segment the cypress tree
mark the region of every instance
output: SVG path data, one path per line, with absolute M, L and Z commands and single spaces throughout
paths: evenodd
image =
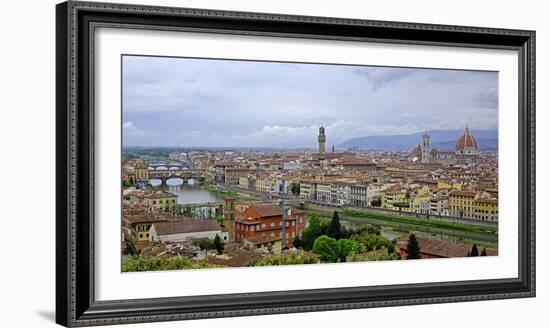
M 475 256 L 479 256 L 479 252 L 478 249 L 477 244 L 474 244 L 471 251 L 470 256 L 474 257 Z
M 331 222 L 327 230 L 327 234 L 328 236 L 337 240 L 341 238 L 341 225 L 339 219 L 338 212 L 334 211 L 333 217 Z
M 297 249 L 298 249 L 302 247 L 302 242 L 299 237 L 296 237 L 293 241 L 293 246 Z
M 218 254 L 222 254 L 223 252 L 224 246 L 222 242 L 221 243 L 221 239 L 217 233 L 214 239 L 214 246 L 217 251 Z
M 481 256 L 487 256 L 486 248 L 484 246 L 484 248 L 481 253 Z
M 414 234 L 410 234 L 407 245 L 407 254 L 406 259 L 420 259 L 420 249 L 419 244 Z

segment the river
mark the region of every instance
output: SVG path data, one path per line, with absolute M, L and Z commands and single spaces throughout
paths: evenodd
M 166 181 L 166 184 L 162 184 L 161 179 L 152 179 L 148 182 L 156 189 L 162 189 L 167 190 L 177 195 L 178 195 L 177 204 L 197 204 L 223 201 L 224 195 L 210 191 L 201 187 L 198 182 L 184 183 L 184 180 L 177 178 L 173 178 Z
M 395 223 L 390 221 L 385 221 L 368 218 L 356 218 L 342 217 L 341 221 L 343 225 L 352 228 L 359 228 L 367 224 L 375 225 L 380 228 L 381 235 L 391 240 L 395 238 L 398 238 L 404 234 L 413 233 L 419 237 L 431 239 L 452 241 L 471 244 L 476 243 L 482 246 L 496 248 L 498 247 L 498 235 L 481 233 L 468 232 L 457 230 L 452 230 L 408 224 Z

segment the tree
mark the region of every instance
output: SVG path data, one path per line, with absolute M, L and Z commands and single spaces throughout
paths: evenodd
M 365 252 L 365 248 L 360 244 L 353 240 L 347 239 L 341 239 L 337 241 L 338 245 L 339 257 L 339 262 L 345 262 L 347 261 L 347 257 L 351 255 L 354 255 Z
M 391 253 L 386 250 L 381 251 L 383 252 L 372 252 L 365 254 L 358 254 L 352 255 L 347 258 L 347 262 L 356 262 L 375 261 L 398 260 L 402 259 L 401 258 L 400 256 L 397 252 Z
M 221 214 L 217 214 L 214 219 L 215 219 L 218 224 L 222 225 L 223 223 L 223 215 Z
M 214 246 L 218 254 L 222 254 L 224 249 L 224 245 L 220 238 L 218 234 L 217 233 L 214 239 Z
M 309 220 L 309 225 L 304 231 L 302 235 L 302 245 L 303 249 L 308 251 L 312 249 L 315 241 L 319 236 L 326 234 L 327 228 L 327 223 L 320 218 L 317 214 L 311 214 Z
M 294 196 L 298 196 L 300 193 L 300 183 L 294 182 L 293 182 L 291 186 L 291 191 Z
M 370 224 L 365 224 L 365 225 L 361 227 L 356 229 L 352 228 L 348 228 L 344 226 L 341 227 L 341 239 L 349 239 L 353 237 L 351 236 L 358 235 L 363 234 L 363 233 L 367 234 L 371 234 L 380 235 L 380 229 Z
M 398 208 L 399 210 L 399 214 L 401 214 L 403 208 L 409 208 L 409 203 L 405 202 L 396 202 L 392 204 L 393 206 Z
M 481 253 L 481 256 L 487 256 L 486 248 L 484 246 L 484 248 Z
M 374 207 L 380 207 L 381 205 L 381 199 L 375 198 L 377 199 L 373 199 L 371 202 L 371 206 Z
M 278 265 L 301 264 L 314 264 L 320 262 L 317 256 L 310 253 L 296 252 L 297 253 L 284 254 L 277 256 L 269 256 L 250 262 L 247 266 L 267 266 Z
M 320 255 L 323 262 L 345 262 L 348 256 L 357 254 L 363 252 L 365 250 L 360 244 L 353 240 L 345 239 L 337 240 L 326 235 L 322 235 L 316 239 L 313 247 L 312 252 Z
M 197 246 L 202 250 L 205 250 L 216 249 L 216 247 L 213 241 L 209 239 L 201 239 L 199 240 L 194 242 L 193 244 Z
M 334 211 L 332 219 L 330 224 L 327 230 L 327 235 L 337 240 L 341 238 L 341 225 L 339 219 L 338 212 Z
M 323 262 L 337 262 L 340 258 L 340 252 L 338 243 L 336 239 L 323 235 L 316 239 L 312 249 L 312 252 L 320 255 Z
M 293 241 L 293 247 L 295 247 L 297 249 L 301 248 L 302 246 L 303 248 L 303 244 L 299 237 L 296 237 Z
M 407 245 L 407 254 L 406 259 L 420 259 L 420 249 L 419 244 L 414 234 L 410 234 Z
M 395 251 L 395 247 L 392 241 L 387 238 L 375 234 L 365 233 L 367 232 L 352 236 L 351 239 L 357 242 L 363 246 L 366 251 L 370 251 L 379 249 L 384 248 L 388 250 L 388 252 L 392 253 Z
M 471 258 L 472 257 L 477 256 L 479 256 L 479 252 L 478 249 L 477 244 L 474 244 L 470 253 Z

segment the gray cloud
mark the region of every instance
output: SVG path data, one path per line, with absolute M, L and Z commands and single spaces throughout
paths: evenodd
M 428 69 L 283 63 L 125 56 L 123 60 L 123 121 L 125 125 L 123 141 L 125 145 L 208 146 L 255 146 L 302 147 L 315 145 L 317 127 L 321 124 L 327 125 L 328 145 L 337 144 L 353 137 L 372 135 L 404 134 L 429 129 L 461 129 L 466 123 L 476 129 L 497 129 L 498 101 L 498 76 L 496 72 L 482 72 Z

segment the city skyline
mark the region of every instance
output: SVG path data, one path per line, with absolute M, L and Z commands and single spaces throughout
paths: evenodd
M 496 130 L 498 126 L 498 73 L 491 72 L 359 66 L 218 60 L 154 57 L 123 56 L 123 146 L 214 147 L 287 148 L 315 148 L 315 136 L 320 125 L 324 125 L 330 138 L 326 145 L 337 145 L 351 138 L 376 135 L 402 135 L 428 130 L 461 130 L 467 124 L 474 130 Z

